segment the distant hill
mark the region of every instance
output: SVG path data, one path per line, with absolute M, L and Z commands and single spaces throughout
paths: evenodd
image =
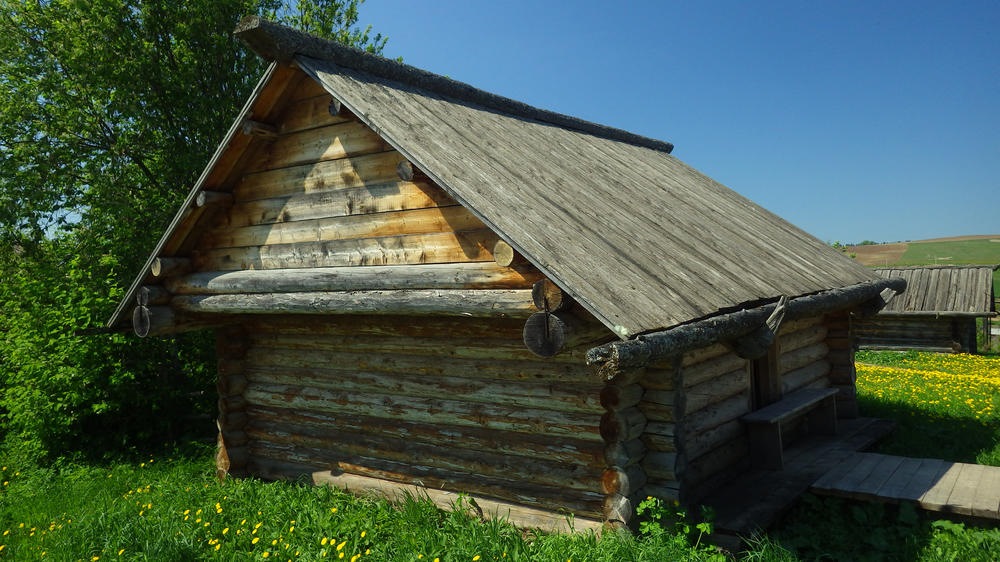
M 1000 234 L 943 238 L 904 242 L 868 245 L 846 246 L 846 252 L 863 265 L 878 267 L 897 265 L 1000 265 Z

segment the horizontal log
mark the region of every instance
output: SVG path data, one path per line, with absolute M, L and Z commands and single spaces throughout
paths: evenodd
M 646 416 L 638 408 L 629 408 L 621 411 L 606 412 L 600 419 L 600 434 L 606 443 L 625 442 L 640 438 L 646 424 Z
M 242 227 L 223 226 L 205 234 L 200 243 L 203 248 L 228 248 L 372 238 L 421 234 L 432 234 L 457 231 L 471 231 L 485 228 L 482 222 L 462 206 L 443 206 L 400 211 L 395 211 L 366 215 L 359 214 L 292 221 Z
M 747 360 L 741 358 L 731 353 L 726 355 L 718 356 L 709 360 L 683 368 L 681 374 L 684 386 L 690 388 L 710 381 L 739 369 L 746 369 L 748 364 Z
M 166 280 L 166 286 L 177 295 L 204 294 L 274 293 L 291 292 L 417 289 L 528 289 L 540 274 L 529 269 L 500 268 L 491 262 L 473 262 L 468 263 L 428 264 L 416 266 L 364 266 L 350 267 L 200 272 Z
M 715 378 L 694 386 L 687 390 L 685 394 L 685 412 L 689 414 L 702 409 L 720 401 L 750 389 L 750 378 L 748 373 L 743 367 Z
M 195 206 L 198 207 L 214 206 L 223 207 L 230 207 L 233 203 L 234 199 L 232 193 L 212 191 L 200 191 L 195 198 Z
M 530 290 L 394 290 L 386 291 L 319 292 L 213 295 L 183 295 L 174 297 L 170 306 L 180 311 L 217 314 L 340 314 L 441 315 L 485 318 L 490 317 L 526 317 L 536 312 L 530 298 Z
M 778 359 L 778 373 L 783 375 L 789 372 L 826 358 L 829 354 L 829 348 L 825 343 L 819 342 L 799 348 L 789 352 L 783 352 Z
M 284 168 L 310 163 L 347 158 L 388 151 L 392 148 L 380 137 L 360 122 L 354 121 L 343 122 L 293 133 L 283 134 L 268 146 L 261 158 L 257 159 L 249 171 L 254 172 Z
M 645 375 L 638 381 L 642 386 L 648 390 L 671 391 L 682 386 L 680 378 L 682 372 L 677 365 L 663 365 L 661 364 L 656 367 L 651 367 L 645 368 Z
M 245 175 L 242 180 L 233 190 L 236 201 L 245 201 L 350 188 L 360 187 L 371 184 L 380 184 L 397 181 L 396 164 L 404 158 L 395 150 L 351 158 L 345 158 L 259 172 Z
M 281 366 L 269 366 L 251 365 L 245 373 L 251 383 L 299 385 L 339 392 L 372 395 L 378 394 L 419 398 L 454 397 L 470 402 L 544 409 L 565 412 L 590 412 L 597 416 L 602 412 L 595 387 L 567 386 L 557 387 L 548 382 L 501 380 L 476 376 L 476 372 L 455 373 L 451 372 L 435 377 L 409 373 L 381 373 L 363 362 L 355 365 L 342 365 L 336 368 Z M 322 361 L 322 357 L 317 357 L 317 362 Z
M 268 140 L 275 140 L 279 135 L 277 126 L 270 124 L 245 118 L 241 125 L 241 130 L 244 135 L 259 137 Z
M 415 398 L 382 394 L 357 394 L 290 385 L 251 383 L 243 394 L 251 405 L 275 408 L 301 408 L 305 410 L 326 413 L 341 413 L 345 415 L 375 415 L 401 421 L 445 423 L 461 426 L 549 435 L 567 435 L 579 437 L 598 434 L 598 419 L 590 413 L 555 412 L 550 410 L 530 408 L 515 408 L 505 405 L 475 403 L 457 399 L 435 398 Z
M 675 440 L 673 436 L 663 435 L 651 433 L 647 431 L 642 435 L 641 440 L 646 446 L 648 451 L 665 452 L 676 452 L 677 448 Z
M 685 426 L 686 435 L 696 434 L 738 418 L 750 411 L 750 394 L 747 390 L 705 407 L 695 412 L 690 413 L 685 416 Z
M 222 463 L 227 471 L 245 467 L 250 459 L 251 453 L 249 448 L 245 446 L 234 447 L 221 447 L 217 453 L 217 465 L 221 463 L 218 462 L 222 459 Z
M 311 96 L 291 102 L 282 115 L 279 129 L 281 134 L 288 134 L 300 131 L 345 122 L 351 118 L 346 114 L 331 114 L 330 109 L 333 98 L 325 92 L 318 92 L 317 95 Z
M 629 385 L 605 385 L 600 392 L 600 404 L 608 410 L 620 410 L 635 406 L 643 399 L 644 389 L 636 383 Z
M 172 296 L 170 292 L 163 286 L 159 285 L 144 285 L 139 288 L 136 294 L 136 300 L 138 305 L 143 306 L 154 306 L 167 304 Z
M 371 415 L 331 413 L 251 406 L 247 411 L 253 425 L 268 426 L 273 430 L 308 435 L 331 436 L 331 428 L 335 428 L 337 439 L 362 443 L 368 438 L 389 439 L 401 439 L 418 443 L 432 444 L 453 443 L 467 449 L 485 451 L 521 458 L 527 463 L 536 458 L 572 465 L 592 467 L 597 473 L 606 465 L 603 454 L 604 445 L 595 434 L 588 439 L 569 436 L 552 436 L 449 424 L 443 421 L 425 422 L 413 422 L 382 418 Z
M 257 369 L 279 370 L 318 369 L 335 379 L 360 371 L 386 374 L 390 376 L 408 376 L 432 379 L 440 377 L 472 378 L 505 383 L 562 388 L 596 397 L 601 387 L 586 378 L 585 366 L 570 364 L 555 364 L 538 361 L 527 362 L 486 356 L 470 357 L 459 348 L 455 354 L 441 342 L 425 342 L 426 351 L 437 351 L 437 356 L 410 355 L 414 349 L 392 349 L 392 341 L 359 350 L 348 344 L 339 349 L 335 341 L 319 350 L 299 347 L 291 349 L 280 346 L 262 345 L 248 351 L 247 362 Z M 246 369 L 240 368 L 235 371 L 241 373 Z
M 732 351 L 727 346 L 720 343 L 716 343 L 706 346 L 686 351 L 681 358 L 681 366 L 685 369 L 694 365 L 702 363 L 706 361 L 712 360 L 724 355 L 732 355 Z
M 608 445 L 605 450 L 604 457 L 608 466 L 626 467 L 640 462 L 647 449 L 645 444 L 642 440 L 637 439 L 625 442 L 615 442 Z
M 150 273 L 155 277 L 162 278 L 179 275 L 189 272 L 192 268 L 192 264 L 191 260 L 187 258 L 171 257 L 156 257 L 152 262 L 150 268 Z
M 697 459 L 689 460 L 680 477 L 686 489 L 693 489 L 716 476 L 745 467 L 749 467 L 749 449 L 747 440 L 732 440 Z
M 147 307 L 137 306 L 133 312 L 133 332 L 140 337 L 170 335 L 184 332 L 215 328 L 224 324 L 224 319 L 194 316 L 176 312 L 168 306 L 157 306 Z
M 821 380 L 825 381 L 830 373 L 830 363 L 826 361 L 819 361 L 786 373 L 782 377 L 782 390 L 783 394 L 787 394 L 810 385 Z
M 561 507 L 574 513 L 593 516 L 598 515 L 603 497 L 596 493 L 555 489 L 551 487 L 533 486 L 526 482 L 512 479 L 488 478 L 473 474 L 462 473 L 407 463 L 398 463 L 382 459 L 359 458 L 354 462 L 342 461 L 334 452 L 259 443 L 250 447 L 253 456 L 316 467 L 331 467 L 333 475 L 346 473 L 378 478 L 390 481 L 421 485 L 431 488 L 456 492 L 461 492 L 514 502 L 522 505 L 547 508 L 555 510 Z
M 240 447 L 244 446 L 249 442 L 249 438 L 246 432 L 241 430 L 233 430 L 231 431 L 223 431 L 221 434 L 222 440 L 226 447 Z
M 781 336 L 779 340 L 780 344 L 780 349 L 782 353 L 789 353 L 800 348 L 821 342 L 827 337 L 827 327 L 820 323 L 815 323 L 803 329 L 788 333 Z
M 676 452 L 648 452 L 641 464 L 649 479 L 664 480 L 671 480 L 676 479 L 676 464 L 678 456 Z
M 606 494 L 616 494 L 627 496 L 637 494 L 647 481 L 646 475 L 643 469 L 638 465 L 631 465 L 627 467 L 610 467 L 604 470 L 600 480 L 601 490 Z
M 382 213 L 399 212 L 457 205 L 456 201 L 440 189 L 427 184 L 394 181 L 382 184 L 375 184 L 333 191 L 294 195 L 237 202 L 221 220 L 217 228 L 239 228 L 323 219 L 332 219 L 356 216 L 369 217 Z
M 757 330 L 771 315 L 775 307 L 774 303 L 751 309 L 720 315 L 660 332 L 642 335 L 630 340 L 615 342 L 588 350 L 588 363 L 597 367 L 605 378 L 612 379 L 622 370 L 629 367 L 642 366 L 698 348 L 722 341 L 734 340 Z M 905 289 L 905 281 L 898 279 L 880 279 L 788 300 L 784 317 L 790 320 L 811 316 L 818 316 L 851 308 L 871 298 L 887 288 Z
M 746 430 L 744 425 L 738 418 L 703 431 L 689 433 L 684 441 L 684 448 L 688 459 L 695 459 L 733 440 L 746 438 Z
M 647 401 L 641 401 L 638 405 L 639 410 L 647 417 L 647 420 L 659 422 L 673 422 L 678 420 L 681 414 L 674 406 Z
M 402 439 L 346 434 L 329 430 L 323 435 L 315 434 L 289 433 L 284 426 L 273 428 L 253 423 L 246 431 L 256 446 L 276 445 L 291 446 L 299 450 L 323 451 L 322 455 L 343 462 L 363 464 L 365 459 L 374 458 L 403 465 L 417 464 L 430 470 L 444 470 L 461 474 L 470 474 L 493 479 L 505 479 L 515 474 L 525 482 L 535 486 L 545 486 L 566 490 L 593 491 L 600 486 L 601 472 L 594 467 L 561 463 L 541 457 L 530 459 L 465 448 L 461 442 L 428 443 Z
M 403 235 L 369 238 L 321 241 L 249 247 L 209 249 L 198 254 L 196 261 L 197 269 L 205 271 L 226 271 L 252 269 L 279 269 L 387 265 L 416 265 L 430 263 L 443 263 L 489 261 L 491 257 L 488 250 L 496 236 L 490 230 L 473 230 L 469 231 Z
M 676 433 L 676 424 L 668 422 L 658 421 L 651 421 L 646 424 L 645 433 L 673 438 Z
M 411 498 L 427 498 L 441 509 L 450 510 L 471 499 L 482 511 L 486 518 L 506 521 L 523 528 L 540 529 L 547 532 L 600 531 L 603 525 L 602 521 L 577 517 L 570 519 L 561 511 L 549 511 L 527 507 L 522 505 L 479 497 L 464 498 L 456 493 L 415 485 L 397 483 L 381 479 L 347 473 L 334 474 L 330 471 L 321 471 L 313 474 L 313 483 L 321 485 L 327 485 L 340 489 L 347 489 L 357 494 L 374 492 L 387 497 L 390 501 L 403 502 Z
M 447 342 L 427 337 L 398 336 L 390 340 L 373 339 L 360 333 L 356 336 L 338 336 L 336 340 L 327 342 L 316 339 L 302 339 L 279 334 L 259 335 L 256 346 L 267 349 L 308 350 L 324 349 L 339 352 L 347 350 L 377 354 L 386 353 L 389 349 L 394 353 L 423 357 L 451 358 L 504 361 L 537 365 L 543 360 L 526 349 L 521 341 L 473 335 L 455 337 Z M 543 361 L 560 366 L 556 373 L 588 373 L 582 362 L 582 350 L 565 352 Z M 387 318 L 397 318 L 407 321 L 430 319 L 436 320 L 443 317 L 409 317 L 387 316 Z M 595 380 L 589 380 L 586 384 L 591 384 Z
M 782 324 L 778 336 L 782 339 L 792 336 L 797 332 L 811 330 L 813 326 L 822 325 L 823 321 L 823 317 L 819 316 L 808 316 L 794 319 L 787 319 Z
M 229 395 L 231 396 L 221 397 L 218 401 L 218 410 L 222 413 L 227 413 L 241 411 L 245 410 L 247 405 L 246 399 L 240 395 Z

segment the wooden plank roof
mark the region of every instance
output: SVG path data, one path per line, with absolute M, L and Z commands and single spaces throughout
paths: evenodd
M 993 273 L 998 266 L 923 266 L 919 267 L 895 267 L 874 269 L 883 278 L 904 278 L 908 284 L 906 292 L 893 298 L 880 314 L 922 313 L 938 315 L 958 314 L 972 314 L 987 316 L 994 310 Z
M 780 296 L 801 296 L 878 279 L 875 274 L 817 239 L 671 156 L 669 143 L 531 107 L 434 74 L 251 17 L 240 24 L 236 33 L 262 56 L 278 64 L 297 66 L 317 80 L 341 103 L 623 339 L 776 300 Z M 126 308 L 148 270 L 148 263 L 108 325 L 123 323 Z M 169 248 L 173 225 L 157 246 Z

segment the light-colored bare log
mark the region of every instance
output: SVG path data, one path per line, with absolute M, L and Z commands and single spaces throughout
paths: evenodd
M 283 135 L 268 146 L 263 158 L 257 159 L 251 171 L 270 170 L 323 161 L 354 157 L 375 153 L 385 152 L 391 148 L 383 139 L 358 121 L 349 121 L 332 125 Z
M 497 240 L 493 248 L 493 258 L 496 263 L 503 267 L 508 267 L 526 263 L 526 260 L 516 252 L 510 244 L 503 240 Z
M 333 124 L 345 122 L 352 117 L 346 112 L 335 114 L 330 113 L 332 97 L 325 92 L 319 92 L 315 95 L 292 101 L 282 115 L 280 123 L 280 131 L 283 135 L 313 128 L 322 127 Z
M 366 215 L 354 215 L 302 220 L 244 227 L 221 227 L 205 234 L 201 243 L 203 248 L 223 248 L 332 241 L 356 238 L 375 238 L 379 237 L 481 230 L 485 228 L 482 222 L 462 206 L 447 206 L 403 211 L 395 211 Z
M 190 259 L 177 257 L 157 257 L 152 262 L 150 268 L 150 272 L 154 277 L 161 278 L 185 274 L 192 269 L 192 264 Z
M 176 296 L 170 305 L 177 310 L 200 313 L 227 314 L 354 314 L 445 315 L 471 317 L 528 317 L 535 311 L 528 290 L 397 290 L 389 291 L 318 292 Z
M 295 194 L 237 202 L 226 216 L 222 226 L 232 228 L 300 221 L 361 215 L 368 216 L 380 213 L 457 205 L 455 201 L 441 189 L 422 183 L 393 181 L 385 183 L 351 187 L 338 190 L 301 194 Z
M 237 201 L 271 198 L 304 193 L 311 193 L 364 186 L 370 184 L 381 184 L 398 180 L 395 165 L 404 158 L 396 150 L 351 158 L 345 158 L 248 174 L 233 190 Z
M 488 261 L 490 257 L 488 249 L 497 236 L 489 230 L 465 231 L 389 236 L 371 238 L 336 240 L 287 244 L 276 244 L 258 247 L 221 248 L 204 251 L 197 256 L 197 265 L 199 270 L 229 271 L 251 269 L 279 269 L 387 265 L 415 265 L 429 263 L 446 263 Z

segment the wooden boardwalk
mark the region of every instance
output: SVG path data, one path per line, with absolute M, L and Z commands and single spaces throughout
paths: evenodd
M 813 483 L 811 491 L 821 494 L 842 496 L 854 499 L 912 503 L 924 510 L 933 511 L 991 520 L 1000 520 L 1000 467 L 950 462 L 936 459 L 923 459 L 859 452 L 853 454 Z

